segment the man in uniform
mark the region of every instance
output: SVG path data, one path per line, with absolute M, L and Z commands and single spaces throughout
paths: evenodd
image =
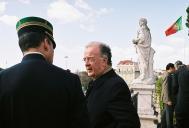
M 39 17 L 27 17 L 18 21 L 16 27 L 18 35 L 20 48 L 23 54 L 22 62 L 0 72 L 0 127 L 3 128 L 56 128 L 60 127 L 65 128 L 88 128 L 88 119 L 86 106 L 79 78 L 75 75 L 64 70 L 52 64 L 53 60 L 54 50 L 56 46 L 55 42 L 53 38 L 53 27 L 50 22 L 46 20 Z

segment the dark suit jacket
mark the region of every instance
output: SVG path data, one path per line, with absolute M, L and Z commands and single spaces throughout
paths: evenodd
M 175 74 L 175 80 L 174 91 L 175 95 L 177 92 L 177 101 L 175 109 L 175 111 L 177 114 L 186 115 L 188 118 L 189 110 L 189 68 L 188 68 L 184 65 L 180 67 Z
M 51 64 L 47 62 L 43 56 L 39 54 L 29 54 L 23 58 L 22 62 L 10 68 L 5 70 L 0 73 L 0 127 L 3 128 L 67 128 L 86 128 L 88 124 L 87 108 L 86 107 L 83 93 L 82 92 L 79 77 L 66 71 Z
M 92 128 L 138 128 L 140 127 L 140 123 L 139 118 L 131 100 L 130 92 L 127 85 L 122 78 L 121 78 L 115 73 L 113 69 L 108 72 L 99 78 L 92 82 L 89 89 L 88 90 L 86 95 L 87 99 L 87 105 L 91 122 L 91 124 Z

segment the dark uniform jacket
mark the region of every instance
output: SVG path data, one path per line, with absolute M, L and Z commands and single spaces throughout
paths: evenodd
M 85 103 L 84 96 L 82 92 L 79 77 L 53 65 L 47 62 L 43 56 L 39 54 L 29 54 L 23 58 L 22 62 L 12 67 L 0 72 L 0 128 L 87 128 L 88 122 L 87 109 Z
M 87 105 L 89 113 L 92 128 L 140 128 L 140 123 L 139 118 L 131 100 L 130 92 L 127 85 L 122 78 L 121 78 L 115 73 L 113 69 L 108 72 L 102 76 L 91 83 L 86 95 L 87 99 Z
M 176 113 L 186 115 L 188 118 L 189 112 L 189 68 L 184 65 L 182 66 L 176 71 L 175 76 L 174 93 L 175 96 L 177 93 L 177 101 L 175 111 Z

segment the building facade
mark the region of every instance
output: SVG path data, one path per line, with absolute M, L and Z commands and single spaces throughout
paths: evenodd
M 139 76 L 140 72 L 139 70 L 138 63 L 136 62 L 131 61 L 133 60 L 124 60 L 120 61 L 117 65 L 116 69 L 116 73 L 124 79 L 128 85 L 129 87 L 130 85 L 134 79 L 135 79 Z

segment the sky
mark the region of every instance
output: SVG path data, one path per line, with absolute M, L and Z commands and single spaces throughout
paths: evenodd
M 16 22 L 23 17 L 32 16 L 37 16 L 48 20 L 53 24 L 54 38 L 57 46 L 55 50 L 54 60 L 53 64 L 65 69 L 70 69 L 72 72 L 85 70 L 84 62 L 82 60 L 85 46 L 92 41 L 99 41 L 109 45 L 112 51 L 112 57 L 113 67 L 115 69 L 120 60 L 130 60 L 137 61 L 137 55 L 133 44 L 132 39 L 136 37 L 137 31 L 139 27 L 138 23 L 140 18 L 146 18 L 148 22 L 148 26 L 150 29 L 152 37 L 152 47 L 156 52 L 154 56 L 154 69 L 165 69 L 166 64 L 170 63 L 175 63 L 176 60 L 180 60 L 189 65 L 189 44 L 188 29 L 185 25 L 187 16 L 186 9 L 189 5 L 189 0 L 155 0 L 157 1 L 149 0 L 0 0 L 0 67 L 7 68 L 20 62 L 23 56 L 18 44 L 18 39 L 16 29 Z M 181 15 L 182 17 L 182 24 L 183 30 L 179 31 L 176 33 L 167 37 L 165 35 L 165 30 L 171 26 Z

